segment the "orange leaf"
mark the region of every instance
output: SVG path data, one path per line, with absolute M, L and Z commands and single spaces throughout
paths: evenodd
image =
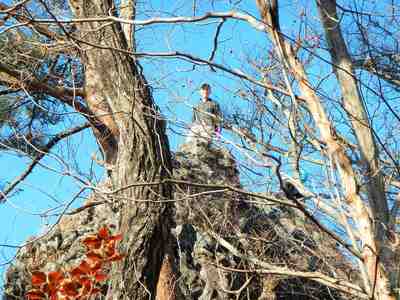
M 104 226 L 101 228 L 100 229 L 98 233 L 98 237 L 101 239 L 108 239 L 110 235 L 108 228 L 105 226 Z
M 91 267 L 89 263 L 85 260 L 83 260 L 78 267 L 82 272 L 86 273 L 90 273 L 91 269 Z
M 59 290 L 60 286 L 52 284 L 48 284 L 47 287 L 48 287 L 45 292 L 46 292 L 47 295 L 52 296 L 57 294 Z
M 114 246 L 110 246 L 112 247 L 107 247 L 105 251 L 106 256 L 110 257 L 114 255 L 116 252 L 116 250 Z
M 47 278 L 46 274 L 42 272 L 33 272 L 32 275 L 31 281 L 33 286 L 37 286 L 42 284 L 46 282 Z
M 116 248 L 116 241 L 114 240 L 110 240 L 106 242 L 105 247 L 105 248 L 109 249 L 110 248 Z
M 73 279 L 78 278 L 79 278 L 86 275 L 86 273 L 82 271 L 79 267 L 75 267 L 77 268 L 72 269 L 69 273 Z
M 86 255 L 88 259 L 94 261 L 94 262 L 98 262 L 103 261 L 103 257 L 99 254 L 92 251 L 86 254 Z
M 70 281 L 66 283 L 62 286 L 61 292 L 67 296 L 71 296 L 73 297 L 78 295 L 79 293 L 78 289 L 82 288 L 80 287 L 82 286 L 75 281 Z
M 50 294 L 51 293 L 51 289 L 49 284 L 46 282 L 45 284 L 40 287 L 40 290 L 47 294 Z
M 48 275 L 48 279 L 49 283 L 53 285 L 57 285 L 65 278 L 63 273 L 61 272 L 56 271 L 54 272 L 50 272 Z
M 93 285 L 92 281 L 86 278 L 81 280 L 80 279 L 80 284 L 82 284 L 82 287 L 81 296 L 87 296 L 90 292 L 92 289 Z
M 52 293 L 50 297 L 50 300 L 60 300 L 61 299 L 58 295 L 58 291 L 57 291 L 53 293 Z
M 107 280 L 108 276 L 105 274 L 99 272 L 95 274 L 95 280 L 98 282 L 102 282 L 106 280 Z
M 44 299 L 46 298 L 46 294 L 38 290 L 31 290 L 25 294 L 25 297 L 29 300 L 39 300 Z
M 102 242 L 100 238 L 96 236 L 90 236 L 86 238 L 81 242 L 90 249 L 99 249 L 101 246 Z

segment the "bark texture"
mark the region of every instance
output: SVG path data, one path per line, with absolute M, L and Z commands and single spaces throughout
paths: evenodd
M 121 26 L 117 24 L 106 26 L 100 22 L 79 23 L 77 40 L 81 49 L 81 56 L 85 69 L 85 83 L 86 99 L 90 108 L 98 114 L 98 118 L 109 130 L 98 139 L 103 148 L 106 161 L 112 164 L 110 171 L 111 175 L 112 189 L 120 189 L 112 198 L 121 213 L 120 230 L 124 237 L 121 251 L 126 252 L 126 258 L 114 271 L 109 292 L 111 299 L 154 299 L 157 282 L 164 256 L 169 248 L 169 235 L 172 222 L 172 211 L 170 205 L 161 202 L 172 197 L 169 184 L 135 186 L 128 188 L 131 183 L 147 183 L 160 180 L 170 175 L 170 156 L 168 142 L 149 88 L 137 62 L 121 51 L 129 47 Z M 100 0 L 70 0 L 70 6 L 76 17 L 88 17 L 103 16 L 113 11 L 112 1 Z

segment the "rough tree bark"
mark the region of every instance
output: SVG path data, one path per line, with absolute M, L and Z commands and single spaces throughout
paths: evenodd
M 173 257 L 169 250 L 169 241 L 170 229 L 173 223 L 171 206 L 159 201 L 171 198 L 171 188 L 169 184 L 145 185 L 137 187 L 123 188 L 130 184 L 154 182 L 169 176 L 171 169 L 168 142 L 148 85 L 137 62 L 117 49 L 128 49 L 128 42 L 120 24 L 106 25 L 98 22 L 78 23 L 77 39 L 81 50 L 81 59 L 84 66 L 86 100 L 88 105 L 102 123 L 108 127 L 107 135 L 100 136 L 98 139 L 103 148 L 105 159 L 111 166 L 110 173 L 112 188 L 121 190 L 114 197 L 121 214 L 120 230 L 124 237 L 121 247 L 126 256 L 123 262 L 114 269 L 108 295 L 112 299 L 155 299 L 157 283 L 164 258 L 166 262 L 162 272 L 172 272 Z M 76 18 L 103 16 L 114 12 L 113 1 L 101 0 L 70 0 L 70 7 Z M 166 284 L 159 284 L 159 289 L 169 289 L 170 300 L 174 297 L 173 286 Z M 165 294 L 163 290 L 158 294 Z M 162 278 L 169 277 L 164 274 Z
M 358 193 L 358 189 L 356 179 L 356 175 L 351 164 L 351 161 L 347 155 L 344 148 L 331 131 L 332 125 L 326 114 L 323 106 L 320 100 L 308 79 L 303 65 L 297 57 L 290 43 L 281 35 L 279 21 L 278 0 L 256 0 L 263 21 L 268 27 L 268 32 L 285 67 L 287 67 L 298 83 L 303 98 L 321 134 L 321 138 L 326 145 L 326 151 L 328 156 L 333 161 L 342 182 L 343 190 L 346 201 L 350 208 L 351 215 L 359 231 L 362 244 L 361 252 L 363 259 L 362 263 L 365 267 L 365 271 L 362 267 L 360 271 L 365 273 L 364 277 L 367 289 L 369 293 L 374 293 L 375 298 L 380 300 L 393 299 L 390 294 L 389 281 L 387 274 L 384 267 L 381 262 L 377 261 L 378 248 L 373 224 L 370 217 L 368 209 Z

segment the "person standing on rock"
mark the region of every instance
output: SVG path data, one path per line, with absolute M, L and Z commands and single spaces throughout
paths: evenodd
M 211 88 L 208 83 L 204 83 L 200 88 L 201 101 L 193 110 L 193 116 L 192 120 L 194 127 L 201 127 L 202 131 L 197 133 L 202 137 L 206 137 L 209 139 L 211 139 L 213 135 L 219 136 L 221 129 L 221 112 L 219 104 L 210 98 L 209 97 L 211 93 Z

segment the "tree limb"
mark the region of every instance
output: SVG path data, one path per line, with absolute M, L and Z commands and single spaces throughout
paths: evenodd
M 28 1 L 21 1 L 21 2 L 15 5 L 11 6 L 9 6 L 3 3 L 0 3 L 0 14 L 7 14 L 13 17 L 18 21 L 25 24 L 35 30 L 39 33 L 52 40 L 61 40 L 64 38 L 63 37 L 56 33 L 48 29 L 47 26 L 43 26 L 39 24 L 33 24 L 32 19 L 22 14 L 16 12 Z
M 398 71 L 393 65 L 393 60 L 391 65 L 386 66 L 381 62 L 379 58 L 367 58 L 365 59 L 353 60 L 353 64 L 355 68 L 359 68 L 369 72 L 379 77 L 389 83 L 393 85 L 400 89 L 400 77 Z

